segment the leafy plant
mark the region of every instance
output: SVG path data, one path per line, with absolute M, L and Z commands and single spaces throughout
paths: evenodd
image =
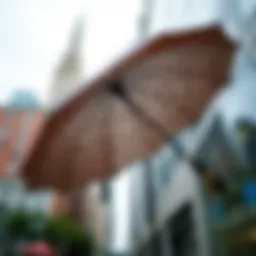
M 29 222 L 29 215 L 24 212 L 12 212 L 7 219 L 6 227 L 6 231 L 13 239 L 17 239 L 27 234 L 28 230 Z
M 70 255 L 91 255 L 94 247 L 93 242 L 91 235 L 87 232 L 76 222 L 69 216 L 58 216 L 50 218 L 46 216 L 39 213 L 31 213 L 23 211 L 10 212 L 5 226 L 6 233 L 6 237 L 8 237 L 8 243 L 10 248 L 14 244 L 35 242 L 36 241 L 43 241 L 47 242 L 57 248 L 61 255 L 69 256 Z
M 93 248 L 93 241 L 91 236 L 76 223 L 73 219 L 68 216 L 60 216 L 56 218 L 49 219 L 46 227 L 44 236 L 45 240 L 59 248 L 67 255 L 91 255 Z

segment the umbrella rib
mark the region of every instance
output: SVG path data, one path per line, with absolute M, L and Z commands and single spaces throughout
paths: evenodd
M 124 98 L 123 96 L 122 98 L 126 103 L 126 104 L 130 106 L 131 110 L 135 113 L 138 118 L 138 116 L 140 117 L 153 128 L 157 132 L 162 135 L 165 140 L 173 142 L 170 145 L 168 142 L 168 144 L 177 156 L 185 158 L 187 162 L 189 162 L 197 172 L 200 170 L 194 161 L 187 155 L 185 150 L 182 144 L 177 139 L 176 141 L 173 135 L 173 137 L 169 136 L 168 132 L 157 122 L 151 118 L 137 105 L 134 102 L 126 93 Z M 212 182 L 212 186 L 217 187 L 220 189 L 218 190 L 224 190 L 225 186 L 222 182 L 218 177 L 214 177 Z M 202 172 L 203 173 L 205 169 L 200 171 Z
M 162 136 L 165 141 L 172 141 L 172 147 L 173 147 L 176 154 L 180 156 L 185 154 L 183 148 L 180 143 L 171 136 L 169 135 L 168 131 L 165 130 L 164 127 L 150 117 L 136 104 L 135 103 L 127 94 L 125 99 L 124 97 L 124 100 L 126 103 L 135 114 L 138 118 L 139 117 L 152 128 L 156 132 L 160 135 Z
M 124 101 L 129 107 L 132 112 L 138 117 L 139 117 L 146 123 L 156 132 L 160 135 L 162 136 L 165 141 L 173 141 L 172 146 L 175 152 L 178 156 L 183 156 L 184 154 L 184 150 L 181 144 L 177 141 L 171 136 L 169 135 L 168 131 L 164 130 L 166 129 L 156 121 L 147 115 L 144 110 L 140 108 L 129 96 L 123 85 L 119 82 L 113 84 L 110 88 L 110 92 Z

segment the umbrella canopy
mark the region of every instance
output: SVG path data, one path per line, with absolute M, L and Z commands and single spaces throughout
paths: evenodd
M 83 90 L 74 95 L 54 112 L 46 123 L 41 135 L 25 165 L 22 172 L 29 186 L 35 188 L 46 186 L 51 186 L 66 191 L 76 188 L 93 179 L 106 177 L 139 159 L 148 156 L 158 148 L 162 143 L 176 135 L 179 131 L 197 120 L 210 98 L 227 82 L 229 68 L 234 47 L 222 34 L 218 28 L 210 27 L 192 31 L 188 31 L 177 34 L 163 34 L 147 42 L 92 82 L 86 84 Z
M 39 243 L 32 244 L 25 248 L 24 255 L 27 256 L 53 256 L 54 254 L 54 250 L 47 244 L 43 242 L 37 242 Z

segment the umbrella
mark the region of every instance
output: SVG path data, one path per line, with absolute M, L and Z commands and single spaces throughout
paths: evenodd
M 22 169 L 22 173 L 31 189 L 46 186 L 52 186 L 63 191 L 70 191 L 83 185 L 92 179 L 105 178 L 136 161 L 151 154 L 165 142 L 175 136 L 179 131 L 197 120 L 205 106 L 214 95 L 227 82 L 229 68 L 234 46 L 225 38 L 217 27 L 206 27 L 208 28 L 159 35 L 145 43 L 93 81 L 87 83 L 81 91 L 73 95 L 54 112 L 46 123 L 38 140 L 30 156 L 25 163 Z
M 27 256 L 51 256 L 55 255 L 54 252 L 54 250 L 46 243 L 42 242 L 38 242 L 38 243 L 33 244 L 26 247 L 24 251 L 24 255 Z

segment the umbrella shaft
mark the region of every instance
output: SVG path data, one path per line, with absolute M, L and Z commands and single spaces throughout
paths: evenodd
M 181 143 L 177 140 L 169 135 L 169 134 L 162 125 L 161 125 L 150 117 L 137 105 L 134 102 L 131 98 L 127 96 L 127 93 L 125 98 L 123 98 L 126 103 L 130 108 L 136 116 L 140 118 L 146 123 L 156 132 L 160 135 L 162 136 L 165 141 L 170 142 L 170 141 L 173 143 L 169 144 L 169 142 L 168 145 L 170 145 L 173 151 L 177 154 L 178 157 L 184 157 L 185 155 L 185 151 Z
M 179 157 L 184 157 L 185 155 L 185 151 L 183 147 L 179 141 L 175 140 L 163 126 L 146 114 L 144 110 L 134 102 L 132 98 L 130 97 L 122 83 L 118 82 L 113 84 L 110 88 L 110 92 L 120 99 L 122 99 L 134 114 L 136 116 L 141 119 L 147 124 L 158 134 L 166 141 L 168 142 L 172 141 L 171 145 L 172 149 L 178 156 Z

